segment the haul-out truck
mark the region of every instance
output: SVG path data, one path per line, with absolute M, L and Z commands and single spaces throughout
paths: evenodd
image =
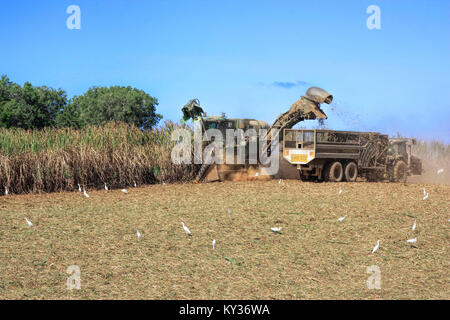
M 416 143 L 415 139 L 389 139 L 387 135 L 374 132 L 365 132 L 321 130 L 284 129 L 282 138 L 283 144 L 283 157 L 290 163 L 297 166 L 302 180 L 307 181 L 324 181 L 337 182 L 346 181 L 353 182 L 359 177 L 365 178 L 369 181 L 389 180 L 393 182 L 405 182 L 408 175 L 420 175 L 422 171 L 422 165 L 420 159 L 412 155 L 412 146 Z

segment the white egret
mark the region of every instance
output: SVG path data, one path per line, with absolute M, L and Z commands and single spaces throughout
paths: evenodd
M 380 240 L 377 240 L 377 244 L 375 246 L 372 251 L 372 254 L 376 252 L 378 249 L 380 244 Z
M 214 238 L 212 241 L 212 249 L 215 249 L 216 240 Z
M 423 198 L 423 200 L 424 200 L 428 199 L 429 195 L 427 192 L 426 194 Z
M 137 186 L 136 181 L 132 181 L 134 182 L 134 186 L 136 189 Z
M 89 196 L 84 188 L 83 187 L 83 192 L 85 197 L 88 198 L 89 198 Z
M 109 190 L 105 182 L 104 187 L 104 188 L 107 192 Z
M 281 231 L 282 227 L 272 227 L 270 228 L 271 230 L 272 231 L 276 233 L 279 233 Z
M 338 218 L 338 221 L 341 222 L 348 216 L 346 214 L 345 216 Z
M 9 192 L 7 187 L 5 187 L 5 194 L 6 196 L 9 195 Z
M 184 222 L 181 222 L 181 223 L 183 227 L 183 228 L 188 235 L 192 235 L 191 231 L 190 231 L 186 225 L 185 226 Z
M 415 220 L 412 227 L 412 231 L 414 231 L 416 228 L 416 220 Z
M 227 211 L 229 212 L 227 213 L 231 215 L 232 213 L 232 211 L 229 207 Z
M 342 188 L 340 188 L 338 194 L 341 195 L 343 191 Z
M 442 168 L 438 170 L 437 169 L 437 174 L 439 174 L 443 172 L 445 170 Z
M 140 239 L 142 237 L 141 234 L 137 228 L 136 227 L 137 238 Z
M 408 243 L 416 243 L 417 242 L 417 238 L 415 238 L 407 240 Z
M 82 190 L 80 184 L 78 184 L 78 191 L 81 192 L 82 192 Z
M 126 189 L 122 189 L 121 192 L 125 194 L 128 194 L 128 191 Z
M 29 227 L 33 227 L 33 223 L 31 221 L 26 218 L 25 219 Z

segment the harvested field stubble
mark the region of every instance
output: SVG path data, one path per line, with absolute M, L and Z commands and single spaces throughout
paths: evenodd
M 91 191 L 89 200 L 77 192 L 40 195 L 14 195 L 0 198 L 0 298 L 15 299 L 311 299 L 449 299 L 449 265 L 450 257 L 449 186 L 382 183 L 308 183 L 267 181 L 161 185 L 129 189 L 128 195 L 115 191 Z M 81 290 L 66 290 L 67 270 L 69 265 L 79 265 L 81 272 Z M 374 264 L 381 270 L 381 290 L 369 290 L 365 283 L 370 276 L 365 270 Z M 181 225 L 182 220 L 191 231 L 193 236 L 186 235 Z M 382 241 L 377 253 L 370 253 L 378 240 Z M 424 186 L 430 195 L 429 199 L 422 201 Z M 280 235 L 271 231 L 270 227 L 282 227 Z M 415 237 L 419 240 L 411 246 L 405 241 Z M 33 229 L 27 226 L 24 216 L 34 223 Z M 142 233 L 141 240 L 136 237 L 136 227 Z M 215 250 L 211 246 L 212 238 L 217 240 Z M 417 230 L 410 229 L 416 219 Z M 337 219 L 345 215 L 346 219 L 340 223 Z M 340 186 L 344 191 L 338 196 Z

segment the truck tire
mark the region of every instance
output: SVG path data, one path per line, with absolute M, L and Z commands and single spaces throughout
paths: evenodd
M 393 174 L 393 178 L 394 182 L 406 182 L 407 178 L 407 166 L 405 162 L 401 160 L 394 165 Z
M 347 163 L 345 167 L 344 173 L 346 181 L 349 182 L 355 182 L 357 178 L 358 174 L 358 170 L 357 165 L 355 162 L 351 161 L 352 162 Z
M 343 178 L 344 175 L 343 170 L 344 172 L 342 164 L 338 161 L 336 161 L 329 165 L 326 171 L 326 177 L 328 181 L 333 182 L 341 182 Z

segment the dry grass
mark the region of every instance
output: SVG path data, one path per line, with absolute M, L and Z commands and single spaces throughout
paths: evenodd
M 450 145 L 437 141 L 429 141 L 417 140 L 417 144 L 413 146 L 413 154 L 421 159 L 424 171 L 422 175 L 418 176 L 413 176 L 407 179 L 414 183 L 450 184 Z M 440 169 L 443 169 L 443 172 L 436 172 Z
M 229 183 L 160 185 L 129 189 L 129 195 L 116 191 L 91 191 L 89 200 L 77 192 L 36 195 L 16 195 L 0 198 L 0 298 L 9 299 L 313 299 L 449 299 L 449 225 L 449 186 L 435 185 L 372 183 L 302 183 L 298 181 L 257 181 Z M 382 290 L 369 290 L 366 286 L 366 267 L 378 264 L 382 277 Z M 66 290 L 66 268 L 77 264 L 81 269 L 81 290 Z M 181 220 L 191 229 L 193 236 L 188 238 L 181 226 Z M 381 239 L 381 248 L 374 254 L 370 253 L 377 240 Z M 269 231 L 272 226 L 282 226 L 282 235 Z M 430 193 L 429 200 L 422 201 L 422 187 Z M 407 244 L 406 239 L 419 238 L 415 247 Z M 29 229 L 23 218 L 28 217 L 36 226 Z M 417 218 L 417 231 L 411 232 L 413 220 Z M 211 249 L 211 239 L 217 239 L 216 250 Z M 143 237 L 137 241 L 136 227 L 141 231 Z M 347 218 L 341 223 L 336 219 L 347 214 Z M 338 195 L 339 186 L 343 188 L 343 195 Z M 231 216 L 227 212 L 228 206 L 233 210 Z

